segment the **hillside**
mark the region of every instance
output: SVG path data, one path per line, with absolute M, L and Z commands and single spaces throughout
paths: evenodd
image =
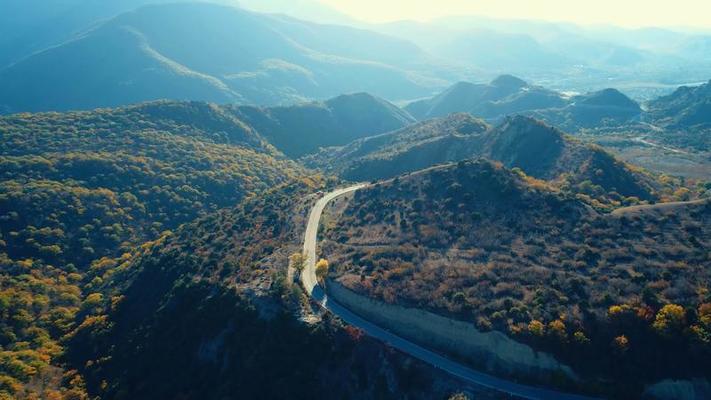
M 531 116 L 575 133 L 584 128 L 599 128 L 609 126 L 620 126 L 638 121 L 643 113 L 640 105 L 616 89 L 606 89 L 575 96 L 570 96 L 539 86 L 532 85 L 514 76 L 502 75 L 488 84 L 476 84 L 465 82 L 458 83 L 433 98 L 412 102 L 404 108 L 419 120 L 424 120 L 436 117 L 442 117 L 454 112 L 466 112 L 489 121 L 500 121 L 503 117 L 516 114 Z
M 322 25 L 207 3 L 181 3 L 146 6 L 120 15 L 69 41 L 34 54 L 0 71 L 0 112 L 86 109 L 121 105 L 164 98 L 261 104 L 290 103 L 308 98 L 325 98 L 348 92 L 367 91 L 384 97 L 397 98 L 417 97 L 427 92 L 426 88 L 414 80 L 432 82 L 410 69 L 422 56 L 414 45 L 401 40 L 353 28 Z M 396 50 L 412 56 L 396 65 L 387 64 Z M 185 31 L 184 26 L 200 26 L 197 30 Z M 354 43 L 346 49 L 338 44 L 343 42 Z M 366 43 L 380 43 L 383 47 L 376 48 Z
M 237 207 L 207 216 L 133 252 L 124 265 L 107 262 L 94 272 L 105 279 L 102 290 L 113 298 L 82 317 L 83 323 L 68 335 L 68 360 L 85 378 L 88 393 L 114 399 L 198 398 L 202 399 L 243 398 L 411 398 L 416 399 L 445 398 L 457 385 L 450 378 L 385 347 L 354 329 L 345 327 L 325 315 L 305 315 L 318 323 L 306 324 L 294 318 L 301 308 L 308 309 L 308 304 L 298 286 L 293 286 L 285 279 L 289 255 L 298 251 L 307 213 L 315 198 L 311 194 L 324 187 L 325 181 L 307 179 L 293 184 L 280 186 Z M 483 392 L 480 398 L 493 398 Z
M 82 391 L 81 379 L 73 380 L 73 372 L 62 378 L 62 343 L 58 340 L 77 326 L 75 319 L 98 305 L 104 296 L 100 289 L 106 277 L 95 276 L 114 257 L 120 265 L 141 244 L 194 219 L 305 175 L 305 171 L 282 155 L 244 124 L 217 107 L 201 103 L 172 103 L 161 102 L 123 108 L 70 113 L 20 114 L 0 118 L 0 287 L 0 332 L 2 391 L 12 397 L 32 397 L 28 391 L 49 390 Z
M 506 32 L 481 28 L 480 21 L 468 21 L 472 25 L 464 31 L 456 32 L 452 37 L 430 49 L 433 53 L 444 58 L 472 65 L 488 71 L 513 71 L 517 73 L 529 73 L 533 71 L 552 70 L 561 71 L 574 64 L 576 60 L 568 54 L 563 54 L 542 44 L 530 35 L 519 33 Z M 446 22 L 442 21 L 443 25 L 450 25 Z M 452 22 L 456 24 L 456 18 Z
M 272 107 L 239 106 L 225 107 L 233 114 L 250 125 L 280 150 L 292 157 L 297 157 L 316 151 L 321 147 L 343 145 L 356 139 L 402 128 L 414 122 L 413 118 L 406 112 L 388 102 L 365 93 L 358 93 L 349 95 L 342 95 L 324 102 L 306 103 L 292 106 Z
M 642 200 L 656 200 L 669 191 L 649 176 L 625 164 L 599 147 L 589 145 L 567 136 L 560 131 L 541 122 L 522 116 L 508 118 L 501 124 L 492 128 L 467 114 L 456 114 L 445 118 L 426 121 L 391 133 L 359 140 L 339 148 L 327 149 L 306 159 L 307 165 L 319 167 L 353 181 L 383 179 L 439 164 L 480 157 L 499 161 L 509 168 L 519 168 L 532 177 L 549 181 L 565 190 L 575 190 L 602 204 L 627 204 Z
M 674 129 L 703 128 L 711 128 L 711 82 L 697 87 L 689 87 L 683 86 L 670 95 L 661 97 L 652 101 L 648 104 L 650 117 L 656 124 Z
M 573 97 L 568 105 L 559 109 L 541 110 L 535 111 L 527 114 L 569 130 L 576 131 L 587 128 L 598 129 L 608 127 L 619 127 L 639 121 L 643 113 L 639 104 L 617 90 L 611 88 Z
M 354 181 L 375 180 L 392 177 L 408 172 L 426 168 L 439 163 L 472 157 L 483 144 L 483 134 L 490 128 L 486 123 L 465 113 L 457 113 L 444 118 L 439 118 L 417 123 L 399 130 L 357 140 L 344 146 L 327 148 L 303 159 L 306 165 L 323 169 L 331 173 L 335 173 L 346 179 Z
M 565 98 L 560 94 L 539 86 L 533 86 L 518 78 L 508 75 L 502 75 L 488 84 L 475 84 L 467 82 L 459 82 L 433 98 L 410 103 L 405 109 L 420 120 L 446 116 L 451 113 L 460 112 L 467 112 L 479 117 L 490 119 L 498 118 L 508 114 L 540 109 L 561 107 L 566 104 Z
M 3 5 L 4 12 L 0 16 L 0 68 L 27 57 L 33 53 L 64 42 L 88 30 L 99 21 L 144 5 L 149 4 L 170 2 L 172 0 L 125 0 L 118 2 L 98 2 L 90 0 L 66 0 L 49 2 L 42 0 L 4 0 Z
M 615 215 L 598 213 L 580 201 L 546 184 L 488 161 L 463 161 L 410 174 L 360 190 L 350 201 L 332 209 L 326 219 L 323 253 L 333 267 L 330 277 L 361 294 L 392 304 L 420 308 L 474 324 L 482 331 L 495 330 L 550 353 L 575 368 L 587 388 L 613 398 L 638 398 L 645 385 L 669 378 L 709 377 L 707 363 L 711 348 L 708 338 L 711 327 L 708 287 L 711 283 L 709 249 L 711 205 L 708 201 L 677 206 L 673 209 L 653 208 L 629 214 Z

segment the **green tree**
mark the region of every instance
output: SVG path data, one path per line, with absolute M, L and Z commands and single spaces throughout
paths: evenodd
M 297 252 L 292 254 L 289 258 L 291 266 L 299 273 L 304 270 L 306 258 L 303 253 Z

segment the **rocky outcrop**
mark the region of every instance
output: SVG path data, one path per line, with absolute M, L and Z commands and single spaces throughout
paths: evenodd
M 513 340 L 499 332 L 480 332 L 473 324 L 448 318 L 415 308 L 407 308 L 378 301 L 359 295 L 336 282 L 328 281 L 329 296 L 352 311 L 385 328 L 409 340 L 430 348 L 463 357 L 479 367 L 493 373 L 544 381 L 554 376 L 577 380 L 576 375 L 571 368 L 561 363 L 549 354 L 535 351 L 531 347 Z

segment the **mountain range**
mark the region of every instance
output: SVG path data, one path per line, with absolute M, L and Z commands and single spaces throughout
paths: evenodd
M 90 111 L 58 113 L 23 113 L 0 117 L 0 211 L 0 261 L 5 287 L 0 288 L 0 312 L 19 317 L 0 319 L 4 362 L 0 367 L 9 394 L 33 393 L 41 380 L 47 393 L 100 393 L 111 398 L 218 397 L 239 391 L 250 397 L 283 396 L 283 384 L 320 398 L 338 386 L 340 396 L 390 397 L 415 391 L 414 398 L 442 397 L 461 384 L 384 347 L 322 314 L 314 316 L 302 291 L 288 279 L 289 256 L 300 251 L 305 219 L 318 194 L 348 179 L 367 180 L 394 179 L 376 188 L 414 184 L 424 175 L 439 188 L 419 191 L 438 213 L 462 202 L 446 199 L 463 191 L 451 179 L 477 175 L 465 188 L 490 188 L 492 195 L 512 193 L 506 182 L 512 182 L 526 194 L 515 202 L 518 209 L 562 212 L 559 204 L 573 204 L 579 212 L 607 215 L 620 207 L 673 199 L 695 198 L 701 188 L 682 186 L 683 181 L 651 175 L 623 162 L 599 147 L 588 145 L 526 115 L 510 117 L 493 126 L 464 112 L 417 123 L 407 112 L 382 99 L 363 93 L 292 106 L 264 107 L 166 101 Z M 680 251 L 697 256 L 693 219 L 703 215 L 674 222 L 683 225 L 654 259 L 664 263 Z M 403 227 L 432 216 L 432 229 L 442 230 L 433 221 L 455 221 L 454 217 L 409 214 Z M 377 384 L 383 364 L 398 377 L 388 385 Z M 515 224 L 486 216 L 505 232 Z M 553 236 L 558 228 L 540 223 L 535 228 Z M 487 208 L 473 208 L 462 215 L 487 215 Z M 580 222 L 585 230 L 598 229 L 596 221 Z M 470 174 L 470 163 L 489 166 Z M 657 230 L 659 221 L 653 218 L 644 225 Z M 264 390 L 265 381 L 284 383 Z M 430 241 L 433 230 L 425 229 L 422 238 Z M 579 259 L 591 257 L 581 246 Z M 507 203 L 493 196 L 486 202 Z M 364 211 L 362 223 L 373 220 Z M 449 236 L 437 234 L 437 244 Z M 282 359 L 279 369 L 268 366 Z
M 5 112 L 84 109 L 113 106 L 157 99 L 198 100 L 226 103 L 281 104 L 316 98 L 327 98 L 343 93 L 365 91 L 389 98 L 412 98 L 428 93 L 439 81 L 415 71 L 426 57 L 416 46 L 406 41 L 359 29 L 332 25 L 321 25 L 279 16 L 255 13 L 237 8 L 205 3 L 180 3 L 147 6 L 120 15 L 64 43 L 39 51 L 0 70 L 0 106 Z M 184 26 L 201 26 L 200 30 L 186 31 Z M 339 46 L 344 41 L 349 41 L 349 47 Z
M 531 85 L 519 78 L 509 75 L 501 75 L 488 84 L 476 84 L 468 82 L 459 82 L 434 97 L 413 102 L 407 105 L 405 109 L 418 119 L 423 120 L 438 117 L 442 117 L 455 112 L 467 112 L 479 117 L 490 119 L 495 119 L 513 113 L 542 109 L 562 107 L 568 103 L 568 99 L 560 93 L 538 86 Z
M 711 181 L 711 84 L 708 80 L 710 36 L 662 29 L 632 29 L 464 16 L 377 24 L 358 21 L 317 0 L 218 0 L 205 2 L 165 0 L 0 0 L 0 400 L 179 399 L 405 399 L 492 400 L 527 393 L 540 398 L 579 398 L 566 393 L 617 399 L 690 400 L 711 398 Z
M 412 41 L 430 54 L 471 69 L 475 79 L 480 80 L 506 73 L 521 75 L 531 79 L 559 84 L 563 79 L 567 84 L 556 88 L 581 92 L 602 90 L 612 81 L 639 99 L 644 100 L 663 94 L 666 90 L 660 83 L 664 81 L 660 76 L 673 77 L 680 83 L 699 82 L 707 79 L 709 60 L 708 51 L 709 35 L 704 32 L 687 32 L 658 28 L 645 28 L 633 29 L 610 26 L 579 26 L 571 23 L 518 19 L 500 19 L 477 16 L 451 16 L 432 20 L 427 22 L 401 21 L 377 25 L 372 29 Z
M 672 94 L 655 99 L 649 103 L 649 112 L 656 124 L 669 127 L 675 129 L 694 128 L 699 129 L 707 129 L 711 127 L 711 81 L 698 87 L 690 87 L 684 86 L 679 88 Z
M 477 84 L 466 82 L 457 83 L 434 97 L 413 102 L 406 105 L 404 109 L 420 120 L 444 116 L 456 112 L 465 112 L 494 122 L 508 115 L 517 114 L 528 115 L 551 122 L 557 126 L 574 131 L 586 128 L 610 125 L 623 125 L 638 121 L 642 116 L 642 110 L 639 104 L 616 89 L 606 89 L 581 95 L 566 94 L 527 83 L 521 79 L 510 75 L 502 75 L 488 84 Z
M 9 2 L 14 18 L 0 20 L 0 112 L 53 111 L 110 107 L 157 99 L 190 100 L 267 105 L 283 105 L 309 100 L 322 100 L 344 93 L 365 91 L 394 102 L 427 97 L 456 81 L 479 81 L 512 72 L 565 91 L 590 92 L 601 90 L 600 82 L 608 81 L 636 98 L 646 100 L 672 90 L 679 83 L 708 79 L 702 55 L 706 37 L 671 32 L 619 31 L 623 44 L 611 45 L 608 33 L 562 24 L 501 21 L 470 17 L 421 23 L 407 22 L 374 25 L 353 21 L 308 0 L 282 7 L 284 2 L 244 5 L 268 14 L 236 7 L 236 2 L 228 0 L 205 3 L 173 3 L 161 0 L 133 0 L 119 3 L 70 0 L 45 7 L 43 1 Z M 556 96 L 531 85 L 532 94 L 555 103 Z M 305 18 L 320 15 L 331 24 L 310 22 L 289 15 Z M 673 48 L 696 48 L 680 55 L 670 54 Z M 186 26 L 200 26 L 189 32 L 179 28 Z M 684 68 L 684 75 L 677 78 L 679 68 Z M 512 110 L 525 105 L 510 104 Z
M 441 164 L 481 157 L 502 162 L 507 168 L 519 168 L 532 177 L 550 181 L 557 181 L 559 185 L 575 187 L 577 191 L 586 193 L 603 202 L 609 194 L 617 203 L 627 197 L 653 201 L 659 199 L 659 184 L 646 175 L 635 171 L 601 148 L 585 144 L 544 123 L 523 116 L 509 117 L 498 126 L 492 127 L 468 114 L 454 114 L 447 117 L 425 121 L 393 132 L 357 140 L 350 144 L 336 148 L 327 148 L 306 159 L 307 164 L 322 167 L 352 181 L 380 180 Z

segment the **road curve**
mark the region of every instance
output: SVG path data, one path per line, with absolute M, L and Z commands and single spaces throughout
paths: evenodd
M 483 373 L 474 370 L 398 336 L 368 321 L 328 298 L 322 287 L 318 284 L 315 272 L 317 233 L 320 219 L 325 206 L 331 201 L 345 194 L 356 191 L 366 186 L 364 183 L 328 193 L 316 203 L 310 214 L 307 225 L 304 243 L 304 252 L 306 256 L 306 263 L 301 275 L 302 284 L 309 295 L 324 308 L 341 318 L 345 322 L 362 330 L 370 336 L 382 341 L 395 348 L 428 363 L 437 368 L 471 383 L 493 389 L 510 395 L 533 400 L 589 400 L 593 398 L 524 385 L 502 379 Z
M 699 205 L 710 203 L 711 199 L 705 198 L 689 201 L 669 202 L 625 207 L 616 209 L 611 212 L 612 215 L 616 215 L 618 216 L 636 213 L 652 211 L 670 211 L 688 206 Z

